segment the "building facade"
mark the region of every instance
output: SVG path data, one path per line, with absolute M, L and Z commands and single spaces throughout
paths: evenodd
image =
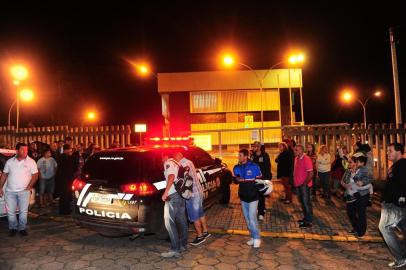
M 261 140 L 266 143 L 280 142 L 281 138 L 281 127 L 287 125 L 299 125 L 304 124 L 302 94 L 302 69 L 274 69 L 276 70 L 220 71 L 173 73 L 158 73 L 158 90 L 162 99 L 162 113 L 165 121 L 164 136 L 191 135 L 196 139 L 204 137 L 210 140 L 211 145 L 229 145 L 248 144 L 255 140 Z M 259 79 L 265 76 L 264 80 Z

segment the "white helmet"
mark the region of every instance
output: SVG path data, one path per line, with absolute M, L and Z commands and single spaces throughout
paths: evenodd
M 271 181 L 269 180 L 256 180 L 256 187 L 257 187 L 259 192 L 264 196 L 268 196 L 273 190 L 273 185 Z

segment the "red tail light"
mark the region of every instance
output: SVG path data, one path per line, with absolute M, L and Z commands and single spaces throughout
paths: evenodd
M 82 180 L 77 178 L 77 179 L 74 180 L 72 184 L 72 189 L 73 191 L 77 190 L 79 191 L 83 189 L 83 188 L 86 184 L 87 183 Z
M 157 189 L 151 184 L 147 182 L 141 182 L 139 183 L 132 183 L 124 185 L 121 186 L 121 188 L 122 192 L 126 193 L 130 193 L 139 196 L 146 196 L 155 194 L 157 191 Z

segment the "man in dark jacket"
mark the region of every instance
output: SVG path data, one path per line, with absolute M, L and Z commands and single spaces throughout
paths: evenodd
M 74 175 L 76 171 L 75 160 L 72 154 L 72 149 L 70 145 L 66 144 L 63 147 L 64 153 L 59 157 L 58 162 L 58 168 L 56 176 L 56 183 L 60 195 L 59 208 L 59 215 L 66 215 L 70 214 L 71 210 L 72 193 L 71 186 L 74 179 Z
M 406 248 L 404 242 L 400 240 L 397 235 L 397 231 L 406 233 L 405 228 L 402 228 L 401 224 L 406 219 L 406 159 L 403 158 L 404 152 L 404 146 L 399 143 L 394 143 L 389 145 L 387 153 L 388 155 L 388 159 L 394 163 L 389 170 L 388 173 L 386 186 L 383 192 L 382 197 L 381 217 L 379 225 L 379 228 L 390 251 L 395 258 L 395 261 L 390 263 L 388 267 L 395 268 L 400 268 L 406 265 Z
M 259 166 L 262 174 L 262 178 L 266 180 L 272 180 L 271 165 L 270 158 L 268 154 L 265 150 L 265 148 L 260 142 L 256 141 L 253 145 L 252 150 L 253 148 L 252 161 L 255 163 Z M 261 222 L 262 221 L 264 220 L 265 212 L 265 199 L 263 195 L 259 193 L 258 212 L 258 218 Z
M 261 244 L 259 227 L 257 219 L 258 197 L 259 192 L 256 186 L 256 180 L 261 178 L 261 172 L 259 166 L 249 160 L 249 153 L 247 149 L 243 149 L 239 151 L 239 164 L 235 166 L 233 170 L 235 178 L 239 185 L 238 194 L 240 199 L 244 217 L 248 228 L 250 232 L 251 239 L 246 244 L 255 248 L 259 248 Z

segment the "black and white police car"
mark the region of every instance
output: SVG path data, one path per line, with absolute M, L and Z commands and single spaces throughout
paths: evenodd
M 154 233 L 160 237 L 165 237 L 166 233 L 163 218 L 163 209 L 164 204 L 161 198 L 166 185 L 162 160 L 162 153 L 172 153 L 176 151 L 180 151 L 195 164 L 200 182 L 204 190 L 204 203 L 205 207 L 212 205 L 218 199 L 221 181 L 227 181 L 224 177 L 231 175 L 225 165 L 218 159 L 214 159 L 205 151 L 198 147 L 191 145 L 189 138 L 151 138 L 152 143 L 144 146 L 121 148 L 101 151 L 89 158 L 84 166 L 82 176 L 74 180 L 72 185 L 73 199 L 73 218 L 78 225 L 94 230 L 105 236 L 141 235 L 147 233 Z

